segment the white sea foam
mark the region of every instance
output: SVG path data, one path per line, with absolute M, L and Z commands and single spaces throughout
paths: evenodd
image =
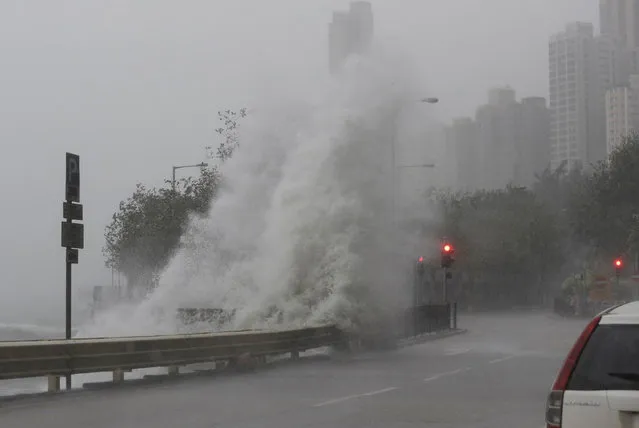
M 377 320 L 385 309 L 392 309 L 406 294 L 400 287 L 406 261 L 401 261 L 397 234 L 391 232 L 390 187 L 390 142 L 397 105 L 410 99 L 416 92 L 407 65 L 380 54 L 351 60 L 342 75 L 296 96 L 294 100 L 263 102 L 241 125 L 241 145 L 232 158 L 221 167 L 226 181 L 207 217 L 194 219 L 184 240 L 184 248 L 177 253 L 163 275 L 159 287 L 142 303 L 134 307 L 121 307 L 105 314 L 82 331 L 82 335 L 154 334 L 176 331 L 175 310 L 180 307 L 211 307 L 237 310 L 233 328 L 291 326 L 335 321 L 345 327 L 361 327 Z

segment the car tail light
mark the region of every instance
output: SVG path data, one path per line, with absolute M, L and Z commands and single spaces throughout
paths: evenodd
M 592 319 L 582 332 L 574 344 L 563 364 L 556 378 L 551 391 L 548 396 L 546 408 L 546 424 L 547 428 L 560 428 L 562 424 L 562 418 L 563 396 L 569 380 L 574 370 L 578 360 L 589 339 L 599 323 L 601 319 L 601 314 Z

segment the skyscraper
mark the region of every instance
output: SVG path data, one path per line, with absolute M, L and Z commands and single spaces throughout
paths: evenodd
M 639 97 L 639 37 L 639 0 L 600 0 L 600 20 L 602 36 L 608 38 L 613 47 L 619 63 L 617 73 L 614 80 L 606 87 L 605 97 L 606 137 L 607 154 L 617 147 L 630 132 L 638 129 L 639 125 L 638 109 Z
M 607 91 L 605 100 L 606 104 L 606 129 L 607 153 L 609 154 L 618 146 L 622 143 L 624 138 L 634 131 L 639 130 L 639 75 L 630 75 L 630 85 L 614 87 Z
M 488 103 L 479 107 L 474 121 L 470 118 L 455 119 L 446 131 L 446 146 L 454 148 L 454 155 L 456 162 L 457 180 L 456 187 L 465 190 L 502 188 L 509 184 L 529 187 L 535 182 L 535 174 L 541 173 L 548 165 L 550 149 L 550 115 L 544 97 L 529 97 L 517 102 L 514 91 L 511 87 L 492 88 L 488 93 Z
M 349 15 L 347 12 L 334 12 L 332 21 L 329 25 L 329 65 L 331 73 L 336 73 L 349 54 L 349 22 L 350 24 Z
M 478 160 L 479 154 L 477 143 L 477 126 L 473 119 L 468 117 L 454 119 L 451 125 L 446 128 L 445 133 L 446 148 L 450 148 L 450 154 L 454 161 L 454 168 L 456 173 L 455 188 L 468 191 L 481 188 L 481 165 Z
M 487 189 L 495 189 L 505 187 L 513 178 L 513 169 L 516 162 L 516 108 L 517 104 L 514 90 L 508 87 L 489 89 L 488 96 L 488 103 L 479 107 L 476 112 L 476 120 L 478 128 L 477 142 L 479 155 L 477 160 L 482 167 L 481 186 Z
M 334 12 L 332 21 L 329 25 L 329 66 L 331 73 L 336 73 L 340 68 L 349 55 L 366 53 L 370 47 L 372 40 L 374 29 L 372 6 L 369 1 L 352 1 L 348 12 Z
M 616 57 L 614 47 L 607 37 L 594 37 L 594 26 L 590 23 L 575 22 L 567 25 L 564 31 L 551 36 L 549 44 L 549 71 L 551 130 L 551 167 L 556 169 L 564 160 L 572 168 L 589 165 L 605 158 L 606 153 L 605 134 L 605 89 L 616 82 Z
M 601 34 L 609 36 L 626 48 L 630 50 L 637 50 L 639 47 L 639 0 L 600 0 L 600 20 Z
M 517 119 L 516 158 L 513 179 L 513 184 L 521 186 L 531 186 L 536 180 L 535 174 L 540 174 L 549 166 L 550 160 L 550 112 L 548 108 L 546 99 L 542 97 L 527 97 L 521 99 L 518 109 Z

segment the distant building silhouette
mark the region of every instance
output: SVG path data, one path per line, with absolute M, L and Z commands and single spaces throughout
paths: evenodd
M 529 97 L 517 102 L 514 89 L 508 87 L 490 89 L 488 93 L 488 103 L 478 107 L 474 121 L 471 117 L 455 119 L 446 131 L 446 145 L 452 148 L 452 154 L 455 159 L 457 175 L 456 187 L 463 190 L 492 189 L 502 188 L 509 184 L 529 187 L 535 182 L 535 174 L 541 173 L 550 163 L 550 114 L 543 97 Z
M 373 24 L 373 15 L 371 3 L 366 1 L 354 1 L 350 3 L 350 8 L 348 12 L 337 11 L 333 13 L 333 19 L 329 26 L 329 67 L 332 74 L 337 73 L 349 55 L 366 53 L 370 47 L 372 40 L 374 27 Z
M 629 133 L 639 131 L 639 0 L 600 0 L 600 19 L 601 37 L 606 38 L 613 49 L 613 53 L 616 57 L 615 79 L 605 89 L 606 153 L 610 154 L 624 139 Z
M 552 120 L 551 145 L 551 165 L 554 169 L 566 161 L 569 168 L 586 167 L 606 158 L 605 90 L 619 83 L 621 79 L 620 56 L 617 47 L 607 35 L 595 36 L 592 23 L 575 22 L 567 25 L 565 30 L 551 36 L 549 44 L 549 73 L 550 107 Z
M 606 130 L 607 152 L 609 154 L 623 142 L 625 137 L 639 130 L 639 75 L 630 75 L 628 86 L 619 86 L 609 89 L 606 93 L 605 101 L 606 105 Z

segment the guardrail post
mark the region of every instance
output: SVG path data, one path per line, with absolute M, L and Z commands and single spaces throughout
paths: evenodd
M 48 378 L 48 392 L 59 392 L 60 390 L 60 376 L 52 375 L 50 375 L 46 378 Z
M 171 376 L 175 376 L 179 375 L 179 367 L 177 366 L 169 366 L 168 369 L 168 375 Z
M 124 370 L 120 369 L 115 369 L 112 374 L 114 383 L 120 383 L 124 382 Z

